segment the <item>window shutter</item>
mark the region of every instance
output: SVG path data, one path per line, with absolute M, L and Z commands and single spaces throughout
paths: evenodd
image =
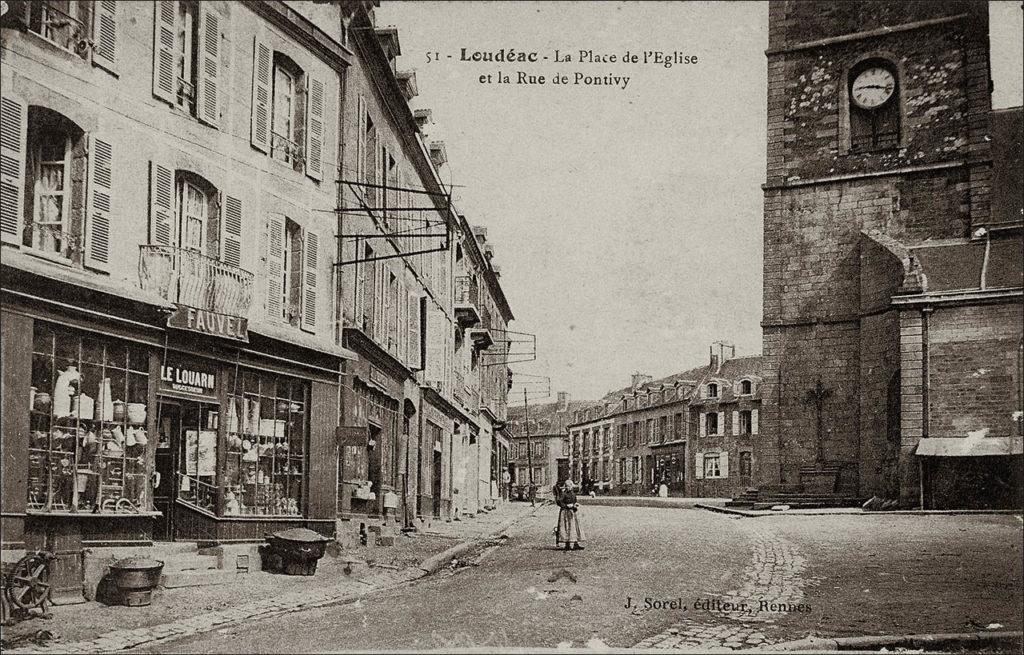
M 702 452 L 697 452 L 695 456 L 695 466 L 694 475 L 696 479 L 703 479 L 704 477 L 703 459 L 704 455 Z
M 751 412 L 751 434 L 756 435 L 758 434 L 758 418 L 759 410 L 754 408 Z
M 0 100 L 0 235 L 3 243 L 21 244 L 23 228 L 27 121 L 27 105 L 20 100 L 4 95 Z
M 724 422 L 725 412 L 718 412 L 718 417 L 717 421 L 718 423 L 717 430 L 716 434 L 723 435 L 725 434 L 725 426 Z
M 719 454 L 720 476 L 724 478 L 729 477 L 729 452 L 724 451 Z
M 219 92 L 220 42 L 221 44 L 220 15 L 214 10 L 209 9 L 207 5 L 201 3 L 201 10 L 199 30 L 199 49 L 197 103 L 197 117 L 205 124 L 216 127 L 219 123 L 220 113 Z
M 176 100 L 177 82 L 174 68 L 175 52 L 177 4 L 176 0 L 157 0 L 154 5 L 155 11 L 154 31 L 153 92 L 157 98 L 173 104 Z
M 707 428 L 706 413 L 699 413 L 699 436 L 706 436 L 707 432 Z
M 314 231 L 304 231 L 302 298 L 302 305 L 300 326 L 302 330 L 309 332 L 316 332 L 317 292 L 318 254 L 318 236 Z
M 357 105 L 357 115 L 358 119 L 357 128 L 357 147 L 356 178 L 358 182 L 365 182 L 366 139 L 366 105 L 364 96 L 359 95 Z
M 254 39 L 253 78 L 251 116 L 251 144 L 260 151 L 268 154 L 270 147 L 270 107 L 271 99 L 272 49 L 256 35 Z
M 408 318 L 408 332 L 409 336 L 408 347 L 408 360 L 410 368 L 414 370 L 422 370 L 421 349 L 420 314 L 420 300 L 418 295 L 414 293 L 409 295 L 408 300 L 409 305 Z
M 232 266 L 241 267 L 242 235 L 243 224 L 242 201 L 236 197 L 225 195 L 222 204 L 221 234 L 222 238 L 221 250 L 223 262 Z
M 116 72 L 116 48 L 117 44 L 116 31 L 117 22 L 116 17 L 117 3 L 113 0 L 101 0 L 94 5 L 92 33 L 95 45 L 92 58 L 93 64 L 112 72 Z
M 89 134 L 87 190 L 88 195 L 85 231 L 85 266 L 108 272 L 111 267 L 111 238 L 112 174 L 112 145 L 108 142 Z
M 265 261 L 266 289 L 267 296 L 266 301 L 267 316 L 278 321 L 283 317 L 282 299 L 283 291 L 282 281 L 284 262 L 284 234 L 285 224 L 284 217 L 280 215 L 273 215 L 268 218 L 265 237 L 265 249 L 264 253 Z
M 151 160 L 150 165 L 150 205 L 149 228 L 149 243 L 157 245 L 174 246 L 176 241 L 173 213 L 174 197 L 174 171 L 170 168 Z
M 741 395 L 742 389 L 742 381 L 733 381 L 733 394 L 737 396 Z
M 444 381 L 444 360 L 445 340 L 443 332 L 442 319 L 440 312 L 428 306 L 427 313 L 427 329 L 426 360 L 425 367 L 428 381 Z
M 739 411 L 734 410 L 732 413 L 732 433 L 735 437 L 740 434 L 740 430 Z
M 306 158 L 305 163 L 307 176 L 319 181 L 323 179 L 323 149 L 325 125 L 325 83 L 321 80 L 307 75 L 307 110 L 306 114 L 307 122 L 305 135 L 306 139 L 305 148 Z

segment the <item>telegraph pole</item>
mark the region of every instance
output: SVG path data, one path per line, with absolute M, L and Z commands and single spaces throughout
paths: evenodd
M 535 507 L 535 498 L 533 474 L 532 459 L 532 448 L 530 436 L 528 403 L 527 390 L 524 386 L 523 392 L 524 394 L 524 407 L 526 439 L 528 460 L 528 480 L 529 482 L 528 493 L 530 497 L 531 507 Z

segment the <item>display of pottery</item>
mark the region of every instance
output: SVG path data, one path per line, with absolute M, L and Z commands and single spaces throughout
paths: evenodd
M 72 414 L 71 398 L 74 393 L 71 386 L 73 384 L 79 384 L 81 380 L 81 375 L 74 365 L 69 365 L 67 369 L 59 373 L 55 386 L 53 404 L 53 412 L 56 417 L 66 417 Z
M 235 400 L 229 400 L 228 404 L 228 408 L 226 416 L 226 423 L 225 428 L 228 433 L 234 433 L 238 432 L 239 425 L 239 421 L 236 404 Z
M 94 399 L 83 393 L 73 397 L 69 414 L 83 420 L 93 420 L 95 415 L 95 403 Z
M 45 413 L 49 413 L 52 402 L 52 398 L 50 394 L 45 392 L 39 392 L 34 395 L 33 404 L 33 408 L 37 411 Z
M 146 405 L 143 403 L 127 403 L 127 415 L 129 423 L 136 424 L 141 424 L 145 422 L 147 414 Z

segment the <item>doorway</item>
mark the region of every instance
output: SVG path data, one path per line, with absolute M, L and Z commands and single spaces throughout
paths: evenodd
M 213 403 L 184 400 L 161 399 L 158 405 L 157 428 L 157 445 L 155 459 L 155 475 L 152 481 L 154 507 L 162 514 L 154 523 L 154 541 L 175 541 L 175 506 L 178 498 L 211 512 L 215 510 L 216 492 L 215 467 L 219 406 Z
M 435 447 L 433 454 L 432 481 L 433 507 L 433 516 L 439 519 L 441 512 L 442 453 Z

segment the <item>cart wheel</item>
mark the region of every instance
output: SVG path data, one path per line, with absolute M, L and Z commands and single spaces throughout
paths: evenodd
M 8 596 L 12 603 L 20 609 L 27 610 L 42 606 L 49 601 L 51 590 L 49 584 L 44 581 L 49 571 L 49 564 L 52 556 L 45 553 L 35 553 L 24 556 L 15 566 L 10 577 Z

